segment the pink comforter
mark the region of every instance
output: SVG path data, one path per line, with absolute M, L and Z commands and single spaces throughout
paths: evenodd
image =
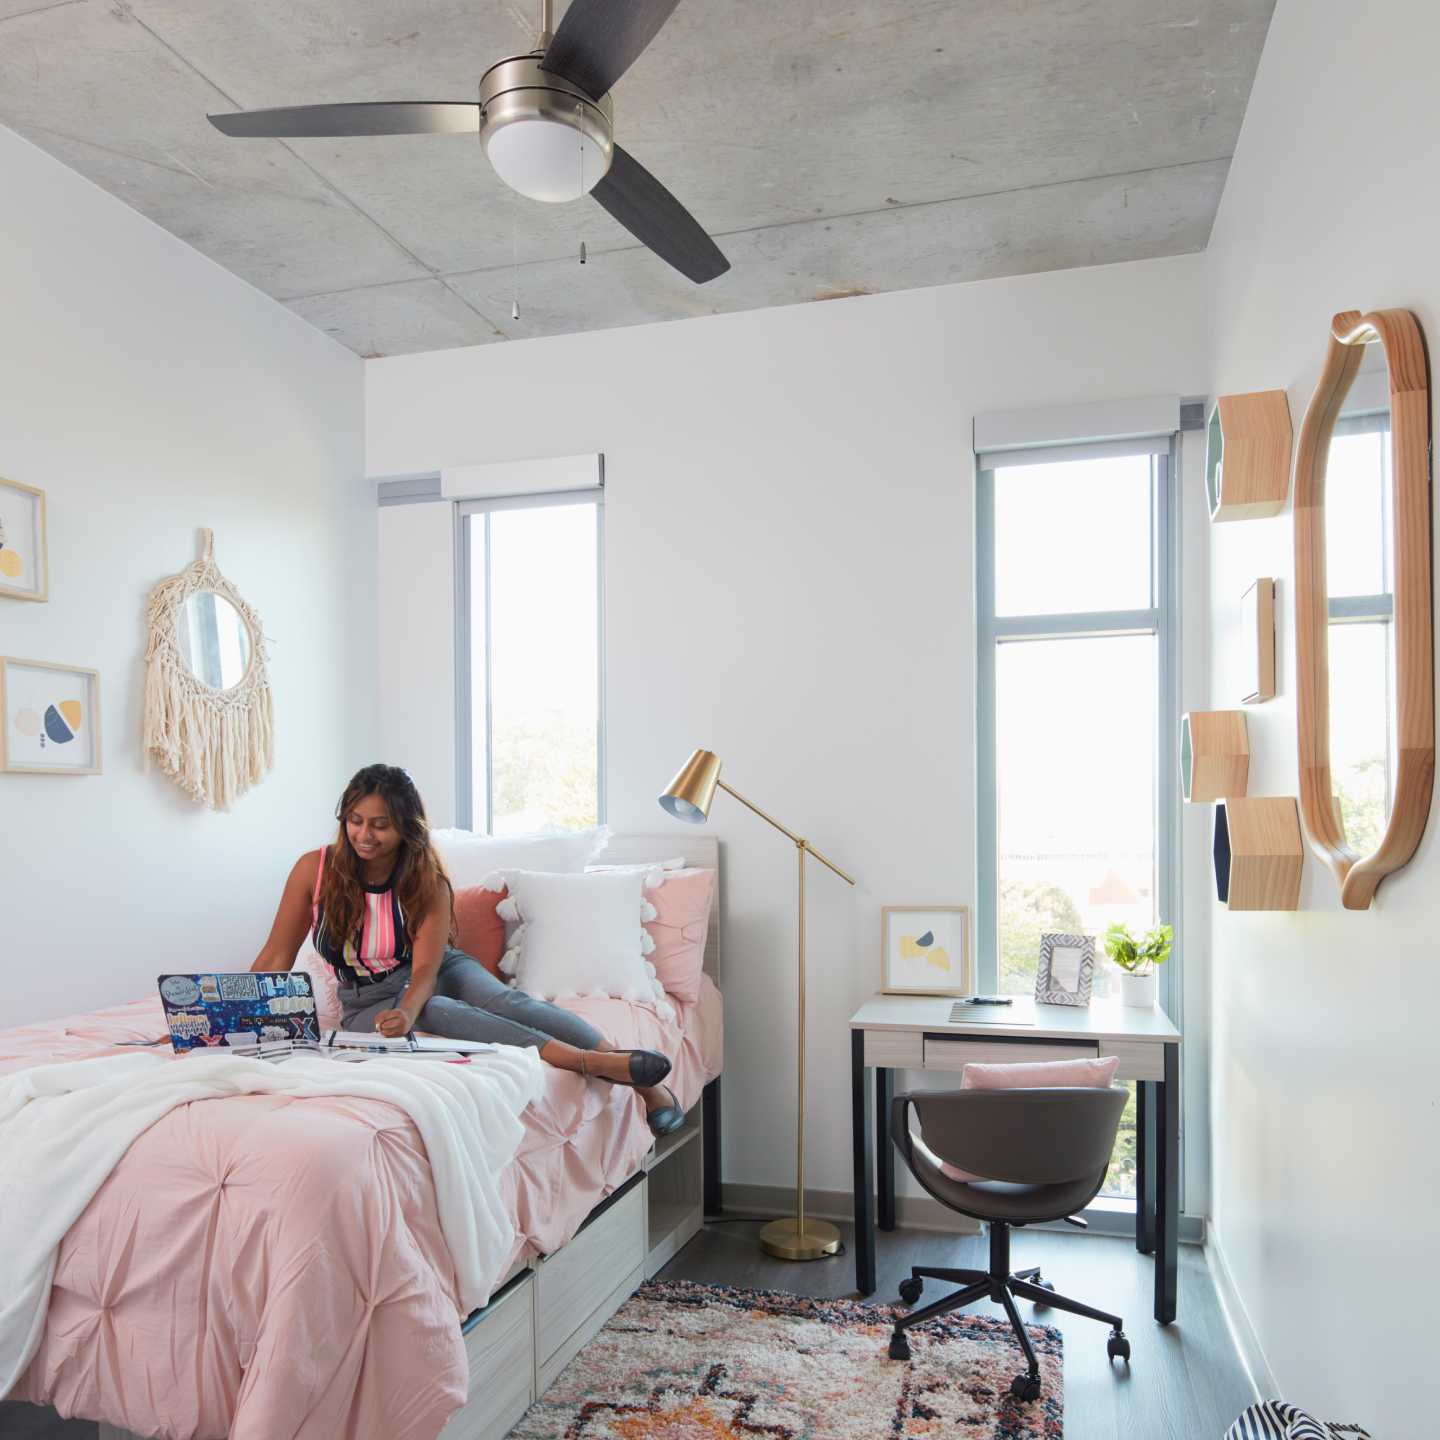
M 185 1105 L 158 1122 L 133 1146 L 71 1230 L 61 1248 L 44 1340 L 13 1396 L 166 1440 L 431 1440 L 467 1395 L 467 1366 L 457 1320 L 453 1271 L 440 1228 L 427 1157 L 418 1134 L 403 1111 L 348 1098 L 294 1100 L 257 1095 Z M 635 1172 L 652 1141 L 634 1092 L 549 1069 L 546 1097 L 523 1114 L 527 1135 L 501 1186 L 517 1233 L 514 1262 L 553 1251 L 567 1242 L 596 1203 Z M 722 1011 L 719 994 L 706 979 L 698 1005 L 677 1007 L 677 1022 L 663 1023 L 652 1010 L 615 999 L 567 1001 L 621 1048 L 652 1047 L 673 1056 L 672 1086 L 687 1109 L 722 1068 Z M 158 999 L 0 1033 L 0 1073 L 111 1052 L 117 1042 L 157 1037 L 166 1030 Z

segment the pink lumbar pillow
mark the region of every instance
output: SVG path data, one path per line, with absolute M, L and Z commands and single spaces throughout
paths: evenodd
M 1072 1088 L 1110 1088 L 1118 1067 L 1119 1056 L 1054 1061 L 1001 1064 L 967 1063 L 962 1072 L 961 1089 Z M 974 1175 L 942 1161 L 939 1169 L 949 1178 L 964 1182 L 983 1182 L 987 1177 Z
M 664 990 L 675 999 L 691 1005 L 699 1000 L 714 883 L 714 871 L 707 869 L 662 872 L 663 876 L 649 875 L 644 894 L 657 913 L 644 927 L 654 942 L 654 950 L 648 957 Z
M 456 946 L 480 962 L 484 968 L 498 979 L 505 980 L 499 967 L 507 946 L 506 924 L 497 914 L 497 909 L 508 897 L 508 891 L 503 884 L 495 891 L 478 885 L 455 891 L 453 909 Z

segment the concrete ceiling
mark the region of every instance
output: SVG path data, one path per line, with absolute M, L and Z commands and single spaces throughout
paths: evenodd
M 471 99 L 487 65 L 534 44 L 537 0 L 0 0 L 0 120 L 364 356 L 403 353 L 1196 251 L 1206 244 L 1275 0 L 686 0 L 615 91 L 617 139 L 676 193 L 732 259 L 732 271 L 702 288 L 688 284 L 589 201 L 552 207 L 516 197 L 492 173 L 473 136 L 423 136 L 277 142 L 225 139 L 206 122 L 206 111 L 377 99 Z

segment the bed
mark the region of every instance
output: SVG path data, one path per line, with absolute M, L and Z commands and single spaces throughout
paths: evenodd
M 664 1022 L 651 1007 L 592 997 L 566 1002 L 621 1047 L 661 1048 L 675 1061 L 670 1081 L 687 1113 L 685 1128 L 656 1142 L 634 1092 L 549 1069 L 545 1097 L 524 1112 L 525 1138 L 501 1185 L 516 1236 L 510 1263 L 486 1309 L 457 1324 L 454 1276 L 441 1234 L 424 1146 L 404 1112 L 349 1097 L 298 1100 L 252 1095 L 183 1106 L 153 1126 L 126 1155 L 63 1242 L 42 1346 L 11 1396 L 99 1422 L 102 1440 L 130 1435 L 171 1440 L 434 1440 L 498 1440 L 622 1301 L 697 1231 L 703 1214 L 704 1160 L 714 1156 L 724 1024 L 719 990 L 718 845 L 706 837 L 679 846 L 674 838 L 613 837 L 603 859 L 624 864 L 678 854 L 718 872 L 700 998 Z M 114 1052 L 165 1032 L 158 998 L 67 1019 L 0 1031 L 0 1072 Z

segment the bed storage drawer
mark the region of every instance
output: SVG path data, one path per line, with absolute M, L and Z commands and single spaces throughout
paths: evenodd
M 463 1337 L 469 1365 L 469 1396 L 466 1406 L 452 1417 L 441 1434 L 441 1440 L 500 1440 L 513 1428 L 534 1398 L 534 1331 L 533 1318 L 534 1280 L 528 1274 L 488 1307 Z
M 646 1186 L 643 1178 L 581 1231 L 564 1248 L 536 1265 L 535 1321 L 537 1370 L 544 1379 L 548 1363 L 593 1313 L 645 1262 Z
M 959 1071 L 968 1063 L 1002 1064 L 1097 1058 L 1100 1052 L 1097 1042 L 1068 1042 L 1064 1041 L 1008 1043 L 1004 1039 L 986 1040 L 955 1040 L 926 1036 L 924 1042 L 924 1069 Z

